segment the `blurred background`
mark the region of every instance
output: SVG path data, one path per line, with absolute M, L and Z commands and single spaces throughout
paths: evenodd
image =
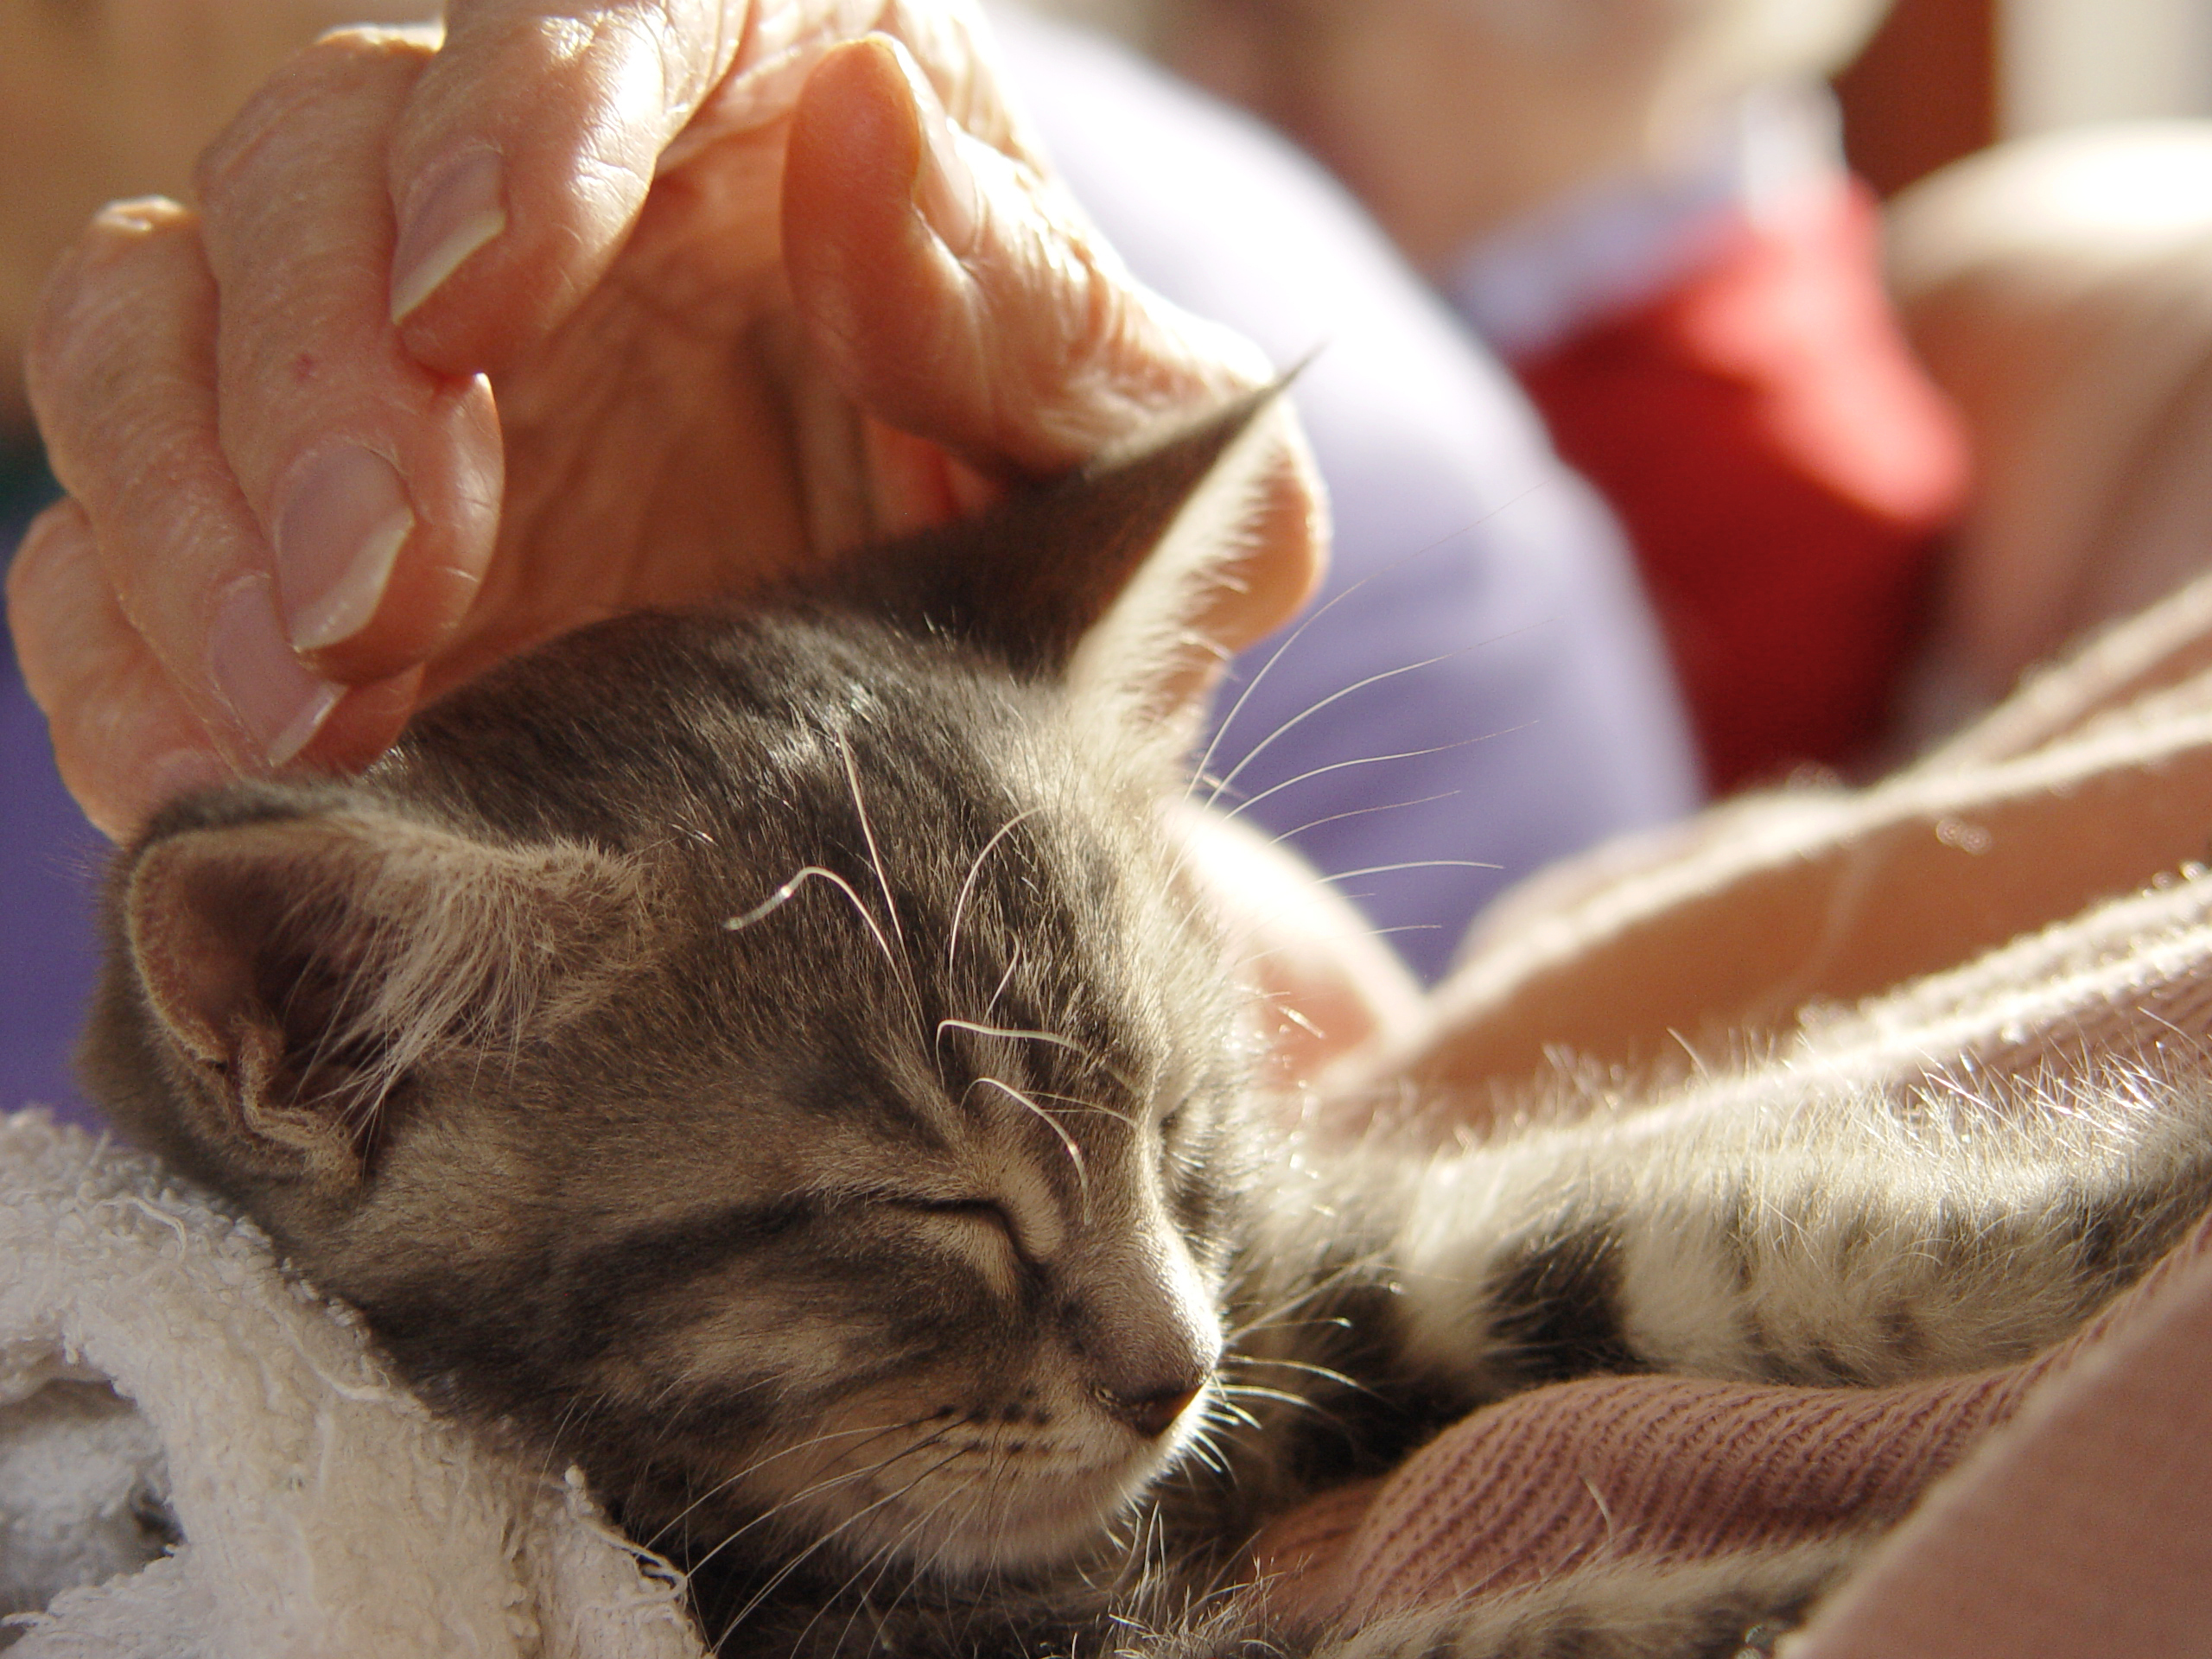
M 1886 194 L 1903 188 L 1943 164 L 2005 137 L 2031 136 L 2092 123 L 2212 115 L 2212 0 L 1899 0 L 1857 59 L 1835 76 L 1853 168 Z M 1158 44 L 1156 18 L 1131 0 L 1045 0 L 1048 9 L 1151 45 Z

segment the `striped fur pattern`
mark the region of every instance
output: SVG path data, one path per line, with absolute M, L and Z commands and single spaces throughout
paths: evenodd
M 1063 493 L 1070 530 L 1033 503 L 960 541 L 864 560 L 816 592 L 738 614 L 613 621 L 515 661 L 418 717 L 397 750 L 361 780 L 245 784 L 173 806 L 117 866 L 109 971 L 84 1049 L 86 1076 L 118 1123 L 251 1211 L 321 1287 L 355 1303 L 428 1399 L 589 1478 L 635 1536 L 687 1566 L 707 1636 L 727 1655 L 1328 1654 L 1333 1659 L 1732 1655 L 1793 1623 L 1861 1547 L 1851 1538 L 1664 1568 L 1617 1563 L 1529 1591 L 1329 1631 L 1281 1624 L 1257 1596 L 1223 1592 L 1252 1532 L 1308 1494 L 1383 1469 L 1471 1407 L 1558 1377 L 1635 1369 L 1837 1384 L 1901 1380 L 2017 1357 L 2052 1340 L 2140 1271 L 2212 1192 L 2202 1112 L 2147 1077 L 1984 1108 L 1939 1092 L 1842 1098 L 1789 1116 L 1713 1100 L 1542 1129 L 1457 1154 L 1314 1142 L 1253 1093 L 1239 1003 L 1211 931 L 1158 830 L 1176 741 L 1132 741 L 1143 675 L 1095 647 L 1116 637 L 1159 658 L 1208 556 L 1162 528 L 1234 468 L 1250 408 Z M 1166 608 L 1131 618 L 1111 565 L 1158 543 L 1144 582 Z M 944 583 L 901 593 L 883 572 L 911 566 Z M 1199 516 L 1218 549 L 1234 492 Z

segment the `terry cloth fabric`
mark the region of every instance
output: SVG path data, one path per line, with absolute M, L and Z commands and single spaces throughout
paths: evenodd
M 1695 268 L 1656 297 L 1592 319 L 1571 336 L 1515 363 L 1564 458 L 1595 483 L 1623 519 L 1672 650 L 1713 787 L 1723 791 L 1776 774 L 1796 761 L 1849 761 L 1879 737 L 1923 618 L 1935 550 L 1966 503 L 1968 451 L 1959 420 L 1910 355 L 1881 288 L 1877 214 L 1869 194 L 1839 174 L 1708 232 L 1707 251 Z
M 633 1550 L 598 1520 L 577 1484 L 525 1465 L 436 1419 L 389 1377 L 355 1319 L 277 1268 L 267 1237 L 141 1157 L 29 1112 L 0 1121 L 0 1602 L 37 1610 L 9 1659 L 702 1659 L 673 1574 Z

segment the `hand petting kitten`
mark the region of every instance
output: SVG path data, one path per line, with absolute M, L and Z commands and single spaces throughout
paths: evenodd
M 352 30 L 327 37 L 279 72 L 200 162 L 195 208 L 156 199 L 112 207 L 97 219 L 51 283 L 30 351 L 31 395 L 68 499 L 35 525 L 10 572 L 10 608 L 28 682 L 50 719 L 64 775 L 96 823 L 121 836 L 179 789 L 290 763 L 359 766 L 382 751 L 418 702 L 525 645 L 605 615 L 747 591 L 857 544 L 974 512 L 1012 481 L 1061 473 L 1113 442 L 1270 377 L 1255 350 L 1137 288 L 1052 181 L 999 83 L 978 12 L 964 0 L 904 0 L 868 18 L 817 0 L 731 0 L 685 13 L 620 0 L 579 13 L 521 0 L 455 0 L 445 30 Z M 1310 466 L 1292 435 L 1275 463 L 1268 529 L 1231 570 L 1203 626 L 1227 647 L 1249 643 L 1292 612 L 1318 573 L 1325 518 Z

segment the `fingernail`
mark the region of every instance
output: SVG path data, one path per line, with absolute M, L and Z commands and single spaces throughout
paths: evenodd
M 287 632 L 295 651 L 315 652 L 351 639 L 369 624 L 378 607 L 396 559 L 416 522 L 404 483 L 389 461 L 367 449 L 350 446 L 316 459 L 293 483 L 276 517 L 274 533 L 277 592 Z
M 493 149 L 474 149 L 465 153 L 418 194 L 404 213 L 394 253 L 390 315 L 397 324 L 418 308 L 474 252 L 503 232 L 506 225 L 502 157 Z
M 210 671 L 213 683 L 254 752 L 271 768 L 280 768 L 296 757 L 317 733 L 342 696 L 345 689 L 315 676 L 299 663 L 283 630 L 269 581 L 258 575 L 240 579 L 219 602 L 210 634 Z
M 981 189 L 976 176 L 961 152 L 960 139 L 928 79 L 911 58 L 901 53 L 901 64 L 912 91 L 925 150 L 912 188 L 917 207 L 938 238 L 956 257 L 968 252 L 976 242 L 982 216 Z

